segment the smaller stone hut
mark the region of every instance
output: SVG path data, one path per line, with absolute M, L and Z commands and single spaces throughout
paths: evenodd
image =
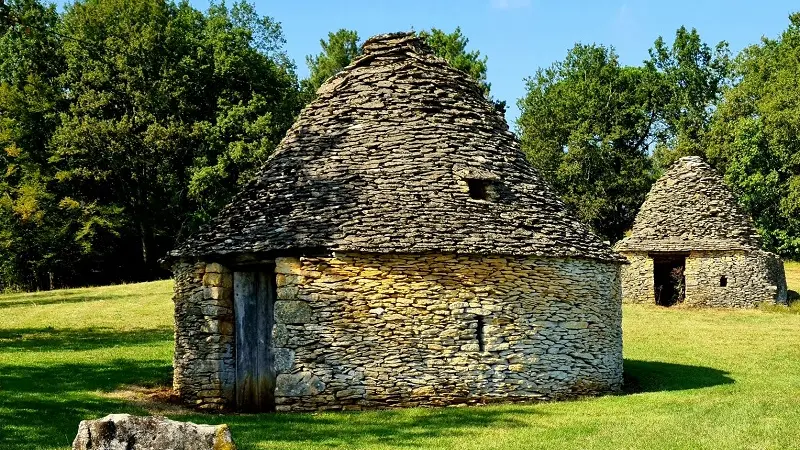
M 616 245 L 615 249 L 626 257 L 631 264 L 622 268 L 623 301 L 629 303 L 655 303 L 666 307 L 679 303 L 695 306 L 738 307 L 752 307 L 763 302 L 786 303 L 787 289 L 782 261 L 777 255 L 762 250 L 760 238 L 748 216 L 740 209 L 733 195 L 713 168 L 699 157 L 689 156 L 680 159 L 655 183 L 636 217 L 631 234 Z

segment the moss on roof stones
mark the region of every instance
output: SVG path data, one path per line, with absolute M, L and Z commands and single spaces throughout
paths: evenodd
M 734 196 L 714 169 L 699 157 L 689 156 L 680 159 L 653 185 L 636 217 L 631 234 L 616 245 L 617 251 L 680 251 L 703 250 L 749 250 L 761 248 L 761 240 L 749 216 L 739 207 Z
M 527 162 L 513 133 L 473 79 L 432 54 L 428 46 L 411 32 L 375 36 L 364 43 L 364 54 L 320 87 L 317 99 L 307 106 L 256 177 L 221 212 L 215 220 L 168 255 L 173 258 L 258 252 L 273 253 L 308 250 L 417 253 L 431 251 L 494 255 L 530 255 L 585 258 L 619 262 L 624 260 L 575 218 Z M 467 180 L 485 187 L 486 199 L 472 199 Z

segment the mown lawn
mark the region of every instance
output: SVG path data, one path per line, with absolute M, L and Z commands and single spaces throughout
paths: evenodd
M 210 423 L 228 422 L 241 449 L 358 448 L 449 448 L 453 449 L 516 448 L 709 448 L 800 448 L 800 316 L 796 309 L 741 311 L 667 309 L 627 305 L 624 310 L 625 364 L 629 387 L 628 394 L 561 403 L 347 413 L 217 416 L 193 414 L 170 408 L 159 410 L 176 419 Z M 153 404 L 131 398 L 129 386 L 166 386 L 170 383 L 172 346 L 171 281 L 122 286 L 0 296 L 0 449 L 68 449 L 81 419 L 100 417 L 112 412 L 148 413 Z M 787 264 L 790 289 L 800 292 L 800 263 Z
M 788 287 L 790 291 L 790 298 L 797 299 L 800 292 L 800 262 L 793 262 L 784 262 Z

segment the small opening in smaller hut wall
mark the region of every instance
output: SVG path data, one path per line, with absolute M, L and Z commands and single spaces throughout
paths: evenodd
M 721 276 L 719 281 L 719 285 L 722 287 L 726 287 L 728 283 L 727 277 L 725 276 Z
M 472 199 L 477 200 L 488 200 L 489 196 L 489 180 L 473 179 L 466 179 L 467 184 L 469 189 L 469 194 Z
M 479 351 L 483 352 L 485 348 L 484 337 L 484 316 L 476 316 L 477 321 L 476 336 L 478 343 Z

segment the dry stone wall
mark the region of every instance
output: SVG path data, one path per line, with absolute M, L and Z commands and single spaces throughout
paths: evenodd
M 684 304 L 690 306 L 729 307 L 754 307 L 763 302 L 786 303 L 787 293 L 783 263 L 777 255 L 762 251 L 694 251 L 687 256 L 684 274 L 685 280 L 685 295 Z M 622 268 L 623 303 L 654 303 L 654 285 L 653 260 L 644 252 L 624 252 L 630 263 Z
M 786 303 L 787 293 L 782 262 L 776 255 L 761 251 L 751 252 L 732 252 L 692 252 L 686 263 L 685 275 L 686 283 L 686 295 L 685 304 L 695 306 L 736 307 L 754 307 L 763 302 L 770 302 Z M 723 276 L 725 283 L 720 283 Z
M 279 353 L 288 356 L 277 379 L 276 398 L 278 411 L 294 411 L 450 404 L 524 399 L 543 400 L 618 391 L 622 381 L 622 353 L 619 273 L 617 264 L 565 259 L 474 257 L 447 255 L 381 255 L 347 254 L 331 258 L 277 259 L 278 297 L 273 338 Z
M 652 258 L 648 257 L 647 253 L 621 253 L 628 259 L 629 264 L 621 266 L 622 295 L 624 303 L 654 303 L 655 294 L 654 289 L 654 281 L 653 274 L 654 266 Z
M 235 380 L 234 363 L 234 322 L 232 280 L 232 273 L 218 263 L 201 263 L 176 263 L 173 268 L 175 279 L 174 298 L 176 323 L 173 386 L 184 401 L 205 409 L 221 409 L 233 400 Z
M 622 344 L 619 265 L 615 263 L 602 263 L 590 260 L 459 256 L 452 254 L 403 255 L 353 253 L 317 258 L 276 258 L 277 296 L 273 337 L 276 373 L 276 402 L 278 411 L 380 408 L 522 400 L 546 400 L 619 391 L 622 383 Z M 215 264 L 183 265 L 176 280 L 176 338 L 175 385 L 183 398 L 202 407 L 213 408 L 232 403 L 233 343 L 230 277 L 230 273 Z

